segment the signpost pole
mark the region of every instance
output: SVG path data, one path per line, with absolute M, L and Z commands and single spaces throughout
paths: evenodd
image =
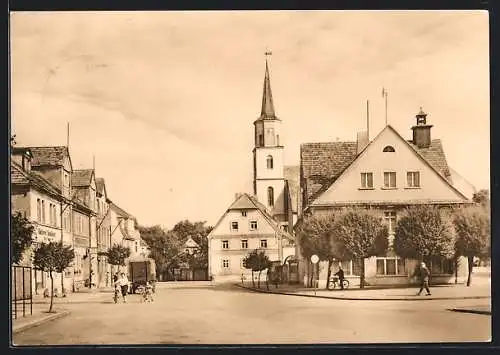
M 315 254 L 311 256 L 311 261 L 313 264 L 313 273 L 312 271 L 313 278 L 314 296 L 316 296 L 316 281 L 317 283 L 316 276 L 318 276 L 315 271 L 316 267 L 315 267 L 316 265 L 319 261 L 319 257 Z

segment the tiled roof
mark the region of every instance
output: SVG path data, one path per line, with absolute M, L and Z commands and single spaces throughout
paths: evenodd
M 351 163 L 356 158 L 357 142 L 326 142 L 324 143 L 305 143 L 301 145 L 300 154 L 301 163 L 300 170 L 300 186 L 304 189 L 302 198 L 303 204 L 307 205 L 317 196 L 326 190 L 340 175 Z
M 56 186 L 52 184 L 38 173 L 33 171 L 29 173 L 25 172 L 20 165 L 15 162 L 16 161 L 11 161 L 11 184 L 16 185 L 29 185 L 36 189 L 40 189 L 45 192 L 52 195 L 57 196 L 61 196 L 61 190 Z
M 75 187 L 86 187 L 90 186 L 92 174 L 93 174 L 93 169 L 83 169 L 79 170 L 73 170 L 72 181 L 72 186 Z
M 302 198 L 304 205 L 308 205 L 322 193 L 326 191 L 342 173 L 354 160 L 357 156 L 357 142 L 327 142 L 325 143 L 306 143 L 301 145 L 301 169 L 300 186 L 304 189 Z M 449 169 L 440 139 L 433 139 L 429 148 L 419 148 L 410 141 L 408 141 L 409 145 L 440 174 L 451 183 Z
M 69 156 L 68 152 L 67 147 L 63 146 L 45 146 L 43 147 L 27 147 L 31 152 L 33 156 L 32 163 L 31 161 L 32 166 L 58 166 L 63 165 L 63 161 L 65 156 Z
M 256 209 L 260 210 L 264 217 L 276 232 L 282 236 L 290 240 L 295 239 L 289 233 L 282 230 L 278 224 L 272 217 L 267 210 L 264 205 L 259 202 L 256 197 L 250 195 L 246 193 L 241 193 L 236 196 L 235 200 L 228 209 L 228 211 L 232 209 Z M 219 219 L 212 231 L 214 231 L 223 219 L 227 212 Z
M 126 211 L 122 209 L 114 203 L 112 202 L 110 202 L 110 208 L 114 211 L 119 215 L 126 218 L 133 218 L 133 216 L 126 212 Z
M 435 139 L 431 141 L 431 145 L 427 148 L 419 148 L 410 141 L 407 142 L 436 170 L 442 175 L 446 178 L 449 178 L 450 174 L 449 168 L 447 163 L 442 144 L 440 139 Z
M 297 212 L 300 208 L 299 204 L 300 194 L 300 166 L 284 166 L 284 176 L 288 183 L 289 190 L 292 207 L 293 212 Z
M 29 184 L 29 179 L 26 173 L 24 173 L 21 167 L 13 161 L 11 161 L 11 165 L 10 169 L 11 175 L 11 184 L 20 185 L 25 185 Z

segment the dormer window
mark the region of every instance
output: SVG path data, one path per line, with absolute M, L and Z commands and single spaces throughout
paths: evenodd
M 394 147 L 390 146 L 386 146 L 385 148 L 384 146 L 383 152 L 395 152 L 395 151 Z

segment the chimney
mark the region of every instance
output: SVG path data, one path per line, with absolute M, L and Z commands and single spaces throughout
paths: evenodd
M 357 154 L 361 153 L 366 146 L 368 145 L 369 141 L 368 137 L 368 133 L 367 131 L 357 132 Z
M 430 131 L 433 126 L 427 124 L 426 119 L 427 115 L 420 106 L 420 110 L 416 117 L 417 124 L 411 128 L 413 132 L 413 143 L 419 148 L 428 148 L 431 143 L 431 133 Z

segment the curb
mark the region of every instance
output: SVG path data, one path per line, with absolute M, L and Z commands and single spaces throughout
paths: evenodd
M 449 311 L 464 313 L 478 314 L 483 315 L 492 315 L 491 311 L 485 311 L 469 309 L 464 309 L 452 308 L 454 309 L 449 309 Z
M 390 298 L 356 297 L 344 297 L 313 295 L 294 293 L 280 292 L 255 289 L 236 284 L 238 287 L 252 291 L 261 293 L 274 294 L 294 296 L 326 299 L 347 300 L 374 301 L 422 301 L 445 300 L 468 299 L 487 299 L 492 298 L 489 296 L 477 296 L 455 297 L 444 297 L 422 298 L 408 298 L 398 297 Z
M 71 311 L 65 310 L 60 312 L 59 312 L 40 319 L 35 320 L 19 326 L 17 327 L 13 326 L 12 333 L 12 334 L 16 334 L 27 330 L 31 328 L 36 327 L 51 321 L 62 318 L 69 315 Z

